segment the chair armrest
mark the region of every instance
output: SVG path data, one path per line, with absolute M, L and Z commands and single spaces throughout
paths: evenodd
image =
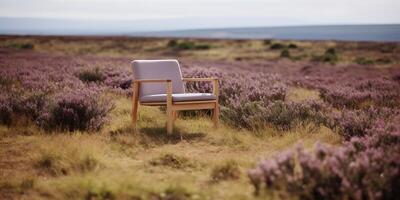
M 169 79 L 137 79 L 135 80 L 134 81 L 134 82 L 139 83 L 147 83 L 145 82 L 149 83 L 154 82 L 154 83 L 159 82 L 171 82 L 171 80 Z

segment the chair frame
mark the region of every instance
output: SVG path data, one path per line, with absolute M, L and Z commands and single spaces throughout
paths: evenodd
M 219 126 L 219 112 L 218 94 L 219 96 L 218 79 L 216 78 L 182 78 L 182 82 L 197 82 L 201 81 L 208 82 L 212 82 L 213 92 L 217 99 L 213 100 L 186 101 L 177 102 L 173 102 L 172 97 L 172 81 L 169 79 L 142 79 L 134 80 L 132 84 L 133 91 L 132 100 L 132 127 L 136 132 L 137 124 L 137 115 L 139 104 L 145 106 L 166 106 L 167 121 L 166 125 L 167 129 L 167 134 L 172 134 L 173 130 L 173 124 L 177 117 L 177 112 L 184 110 L 191 110 L 212 109 L 213 111 L 212 119 L 215 129 Z M 167 97 L 166 102 L 139 102 L 139 90 L 141 83 L 166 83 L 166 93 Z

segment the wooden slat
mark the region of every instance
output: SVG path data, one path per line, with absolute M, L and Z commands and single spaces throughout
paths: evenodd
M 171 82 L 171 80 L 169 79 L 137 79 L 133 81 L 136 82 L 140 82 L 144 83 L 149 82 L 155 82 L 153 83 L 160 82 Z
M 172 103 L 175 105 L 182 104 L 193 104 L 208 103 L 214 103 L 217 101 L 213 100 L 208 100 L 210 101 L 188 101 L 176 102 Z
M 140 105 L 147 106 L 165 106 L 166 104 L 166 102 L 142 102 L 144 103 L 140 103 Z
M 215 103 L 199 103 L 197 104 L 183 104 L 173 105 L 173 110 L 191 110 L 208 109 L 213 109 L 215 107 Z
M 187 101 L 177 102 L 173 102 L 173 105 L 187 104 L 191 104 L 208 103 L 214 103 L 217 101 L 215 100 L 211 100 L 209 101 Z M 160 105 L 158 106 L 165 105 L 166 105 L 166 102 L 144 102 L 140 104 L 142 105 L 155 106 Z

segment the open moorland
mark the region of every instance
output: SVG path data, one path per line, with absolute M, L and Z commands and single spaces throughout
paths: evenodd
M 400 43 L 317 41 L 238 40 L 212 40 L 165 38 L 0 36 L 0 199 L 143 199 L 166 200 L 203 199 L 400 199 Z M 221 113 L 221 126 L 214 130 L 208 111 L 187 111 L 179 113 L 173 134 L 167 136 L 165 126 L 165 107 L 140 107 L 137 132 L 131 129 L 131 84 L 133 79 L 130 62 L 135 59 L 157 59 L 172 58 L 180 61 L 184 77 L 219 77 Z M 204 92 L 212 90 L 208 83 L 186 84 L 186 92 Z

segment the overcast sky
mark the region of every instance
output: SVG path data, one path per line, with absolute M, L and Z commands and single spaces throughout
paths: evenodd
M 150 26 L 140 28 L 144 30 L 173 29 L 227 27 L 268 26 L 303 25 L 338 24 L 367 24 L 400 23 L 400 0 L 0 0 L 0 17 L 20 17 L 57 19 L 90 20 L 102 21 L 107 20 L 118 20 L 139 21 L 143 24 L 147 22 Z M 169 23 L 168 27 L 165 22 Z

